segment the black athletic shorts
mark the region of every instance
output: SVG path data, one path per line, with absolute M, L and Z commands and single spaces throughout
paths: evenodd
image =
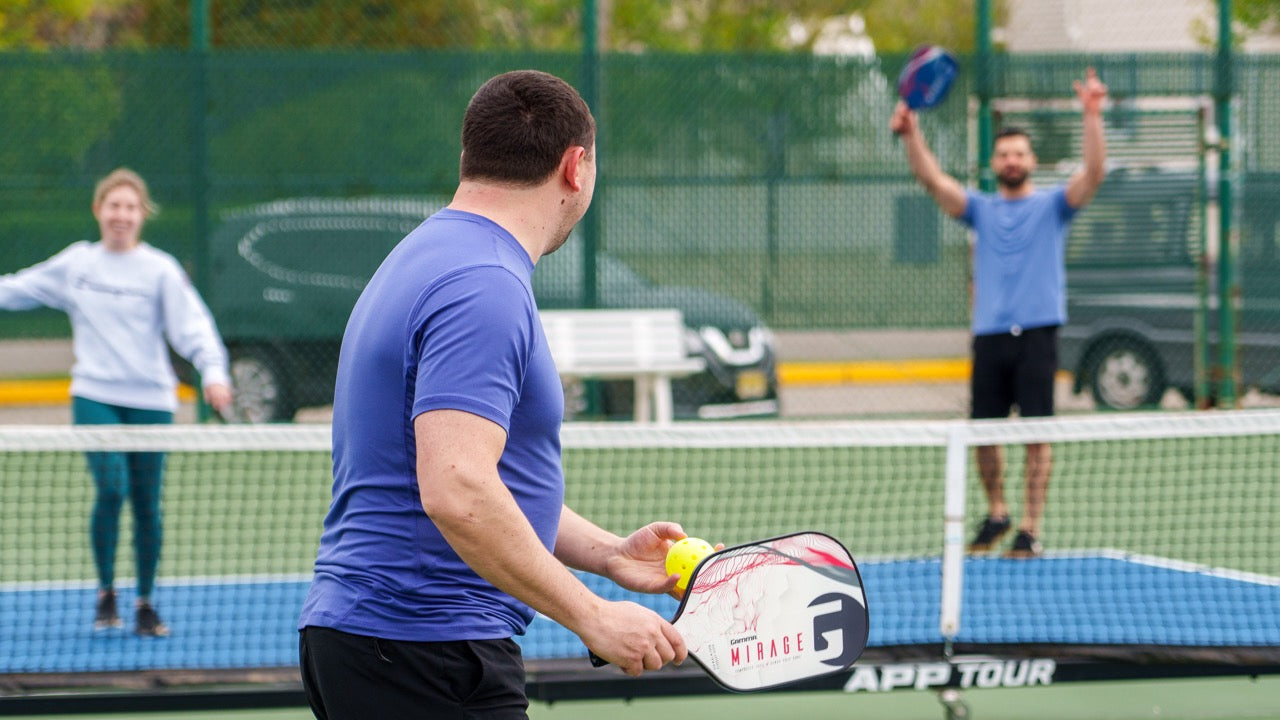
M 300 664 L 304 690 L 314 715 L 321 720 L 428 718 L 444 720 L 528 720 L 523 659 L 518 645 L 510 639 L 438 642 L 397 641 L 352 634 L 324 627 L 308 626 L 300 632 Z
M 972 418 L 976 419 L 1008 417 L 1016 404 L 1021 417 L 1041 417 L 1054 415 L 1054 377 L 1058 368 L 1057 341 L 1058 326 L 1049 326 L 1001 334 L 975 336 L 973 340 L 973 364 L 971 380 Z

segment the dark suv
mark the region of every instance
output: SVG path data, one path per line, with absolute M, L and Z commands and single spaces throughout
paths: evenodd
M 445 203 L 406 198 L 334 199 L 304 198 L 267 203 L 226 214 L 211 239 L 211 285 L 207 299 L 231 354 L 237 418 L 251 422 L 290 421 L 299 407 L 331 404 L 340 343 L 348 315 L 365 284 L 395 243 Z M 675 415 L 684 418 L 718 418 L 777 415 L 779 409 L 773 337 L 753 311 L 740 301 L 693 288 L 652 284 L 613 255 L 597 254 L 597 305 L 607 308 L 680 308 L 686 322 L 689 354 L 705 358 L 706 372 L 673 382 Z M 581 244 L 572 240 L 559 251 L 542 259 L 534 276 L 534 290 L 541 308 L 581 308 L 583 296 Z M 567 415 L 595 409 L 596 414 L 619 418 L 632 416 L 633 395 L 630 381 L 601 382 L 596 402 L 590 402 L 581 383 L 566 387 Z
M 1094 202 L 1076 219 L 1068 245 L 1068 325 L 1061 330 L 1061 366 L 1075 373 L 1075 392 L 1089 388 L 1098 408 L 1127 410 L 1158 405 L 1168 389 L 1175 389 L 1191 402 L 1194 397 L 1197 346 L 1216 353 L 1218 302 L 1213 276 L 1198 272 L 1206 185 L 1197 170 L 1154 168 L 1111 172 Z M 1243 384 L 1270 393 L 1280 392 L 1280 281 L 1280 258 L 1277 254 L 1276 231 L 1280 210 L 1274 199 L 1280 194 L 1280 179 L 1269 185 L 1261 181 L 1246 184 L 1240 254 L 1241 310 L 1237 342 Z

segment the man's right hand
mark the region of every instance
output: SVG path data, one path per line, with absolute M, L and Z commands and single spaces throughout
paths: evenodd
M 657 670 L 669 663 L 680 664 L 688 657 L 684 640 L 675 627 L 655 612 L 635 603 L 623 601 L 606 601 L 593 626 L 581 633 L 582 640 L 596 655 L 621 669 L 630 676 L 638 676 L 646 670 Z
M 911 110 L 904 101 L 899 100 L 889 121 L 889 128 L 896 135 L 902 136 L 914 133 L 917 127 L 917 116 L 915 112 Z

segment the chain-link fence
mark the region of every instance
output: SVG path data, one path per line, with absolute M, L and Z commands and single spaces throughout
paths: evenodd
M 747 352 L 766 326 L 777 332 L 965 328 L 968 320 L 969 242 L 965 228 L 944 218 L 915 184 L 887 127 L 901 57 L 860 58 L 775 55 L 605 54 L 593 62 L 575 54 L 404 50 L 391 29 L 419 4 L 213 2 L 211 52 L 189 51 L 190 9 L 155 1 L 145 22 L 117 22 L 118 34 L 173 49 L 0 53 L 0 124 L 6 131 L 0 187 L 0 270 L 11 273 L 97 232 L 88 208 L 93 182 L 115 166 L 128 165 L 146 177 L 163 210 L 146 229 L 145 239 L 177 256 L 197 280 L 233 353 L 255 371 L 288 378 L 269 417 L 286 417 L 298 406 L 326 402 L 346 312 L 384 254 L 415 222 L 447 202 L 456 182 L 460 117 L 473 90 L 494 73 L 529 66 L 557 74 L 581 87 L 594 80 L 601 163 L 594 219 L 577 232 L 594 234 L 597 303 L 608 307 L 660 303 L 681 307 L 694 333 L 707 328 L 766 377 L 737 383 L 742 368 L 725 365 L 723 376 L 683 387 L 685 415 L 705 406 L 777 396 L 776 347 Z M 1129 355 L 1146 363 L 1151 382 L 1134 406 L 1169 388 L 1193 394 L 1195 342 L 1212 342 L 1212 316 L 1196 317 L 1197 304 L 1213 294 L 1198 268 L 1212 254 L 1212 164 L 1204 161 L 1214 68 L 1211 55 L 998 56 L 993 72 L 998 120 L 1030 125 L 1047 183 L 1066 174 L 1079 157 L 1079 115 L 1072 107 L 1071 81 L 1093 64 L 1112 90 L 1106 121 L 1113 168 L 1095 204 L 1077 221 L 1071 243 L 1072 288 L 1098 285 L 1098 266 L 1166 268 L 1142 278 L 1104 278 L 1093 304 L 1114 316 L 1136 302 L 1166 316 L 1170 301 L 1187 312 L 1172 318 L 1130 313 Z M 1240 56 L 1236 65 L 1239 133 L 1233 138 L 1243 295 L 1241 340 L 1245 383 L 1280 388 L 1280 287 L 1275 247 L 1280 187 L 1279 56 Z M 924 116 L 925 131 L 945 170 L 969 182 L 975 177 L 967 72 L 948 103 Z M 577 241 L 539 266 L 540 302 L 549 308 L 581 305 L 586 297 L 583 244 Z M 1109 368 L 1097 328 L 1083 326 L 1071 369 L 1086 388 Z M 3 337 L 66 335 L 66 320 L 58 314 L 1 314 Z M 319 44 L 238 20 L 278 5 L 281 27 L 346 33 Z M 1165 342 L 1170 326 L 1185 332 L 1185 341 Z M 1160 292 L 1136 299 L 1118 296 L 1145 288 Z M 1073 306 L 1073 316 L 1102 321 Z

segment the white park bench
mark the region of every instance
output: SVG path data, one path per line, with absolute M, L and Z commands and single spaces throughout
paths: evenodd
M 639 423 L 670 423 L 673 416 L 671 379 L 699 373 L 706 367 L 703 359 L 687 356 L 683 315 L 677 309 L 599 309 L 595 310 L 545 310 L 540 312 L 543 328 L 559 373 L 564 380 L 581 379 L 633 379 L 635 384 L 635 420 Z

